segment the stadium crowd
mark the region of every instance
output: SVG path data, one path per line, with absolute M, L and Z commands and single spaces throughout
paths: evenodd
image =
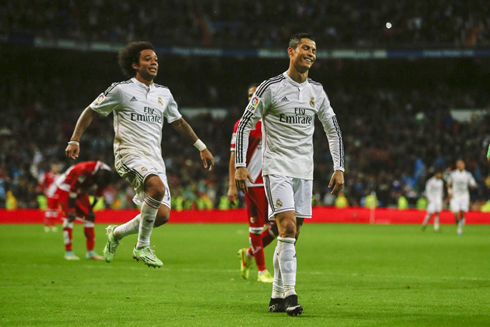
M 441 0 L 433 1 L 412 1 L 408 0 L 392 1 L 345 1 L 341 0 L 279 1 L 176 0 L 136 2 L 128 0 L 113 0 L 109 1 L 93 0 L 84 1 L 19 0 L 0 2 L 0 33 L 22 37 L 35 36 L 51 39 L 63 38 L 84 41 L 99 41 L 123 43 L 144 39 L 152 40 L 156 45 L 177 46 L 281 47 L 289 36 L 306 25 L 317 38 L 325 39 L 330 47 L 367 47 L 444 46 L 488 46 L 490 42 L 488 28 L 490 24 L 490 3 L 484 0 L 458 1 Z
M 490 173 L 486 164 L 486 147 L 490 140 L 490 117 L 486 116 L 466 122 L 453 119 L 449 109 L 458 108 L 484 109 L 490 107 L 490 96 L 487 91 L 489 67 L 487 60 L 448 59 L 444 60 L 396 61 L 335 61 L 317 60 L 310 77 L 323 83 L 338 117 L 345 143 L 346 176 L 345 194 L 350 206 L 365 205 L 366 197 L 375 190 L 380 206 L 396 206 L 398 198 L 404 195 L 412 206 L 423 193 L 425 181 L 436 169 L 445 170 L 453 168 L 456 158 L 463 158 L 479 184 L 479 189 L 471 194 L 474 201 L 487 201 L 490 196 Z M 61 163 L 65 169 L 75 163 L 64 158 L 63 152 L 77 118 L 81 111 L 113 82 L 124 80 L 115 62 L 113 53 L 88 53 L 54 50 L 25 51 L 24 47 L 2 47 L 4 71 L 9 81 L 0 85 L 0 206 L 5 208 L 8 191 L 17 199 L 18 207 L 37 208 L 40 191 L 31 172 L 34 163 L 38 163 L 37 169 L 47 169 L 47 164 L 54 161 Z M 174 205 L 178 208 L 192 208 L 227 207 L 229 145 L 233 126 L 245 108 L 247 85 L 282 72 L 274 60 L 245 60 L 201 57 L 183 58 L 168 57 L 161 60 L 161 72 L 156 82 L 169 86 L 181 108 L 225 108 L 227 113 L 224 117 L 207 113 L 187 118 L 197 133 L 208 145 L 215 156 L 216 166 L 210 175 L 201 166 L 198 154 L 193 146 L 183 146 L 176 132 L 167 124 L 163 132 L 163 157 L 166 163 Z M 81 140 L 82 154 L 79 160 L 100 160 L 113 166 L 113 131 L 111 118 L 95 120 Z M 328 148 L 321 126 L 317 126 L 315 152 L 315 205 L 332 205 L 335 199 L 328 195 L 327 185 L 332 171 Z M 132 188 L 118 176 L 105 195 L 106 206 L 116 208 L 132 207 Z M 179 65 L 166 64 L 178 59 Z

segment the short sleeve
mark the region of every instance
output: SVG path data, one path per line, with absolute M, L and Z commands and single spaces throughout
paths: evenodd
M 172 94 L 170 94 L 169 99 L 169 103 L 168 101 L 167 107 L 164 113 L 164 117 L 167 119 L 168 123 L 172 123 L 181 118 L 182 116 L 178 110 L 178 106 Z
M 117 83 L 113 83 L 105 92 L 100 94 L 90 105 L 90 108 L 99 113 L 107 117 L 112 111 L 116 109 L 120 106 L 122 102 L 120 93 L 121 93 Z

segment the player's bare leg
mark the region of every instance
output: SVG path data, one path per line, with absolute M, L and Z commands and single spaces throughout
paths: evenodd
M 295 290 L 296 278 L 296 256 L 295 243 L 298 236 L 303 219 L 296 220 L 295 211 L 288 211 L 277 214 L 276 221 L 278 227 L 279 235 L 274 255 L 275 269 L 278 266 L 280 274 L 274 274 L 273 290 L 269 307 L 269 311 L 278 312 L 284 307 L 288 315 L 292 316 L 296 316 L 303 313 L 303 308 L 298 302 L 298 298 Z M 282 295 L 285 300 L 281 303 L 277 303 Z M 284 291 L 283 296 L 280 291 Z M 281 281 L 283 285 L 281 286 Z

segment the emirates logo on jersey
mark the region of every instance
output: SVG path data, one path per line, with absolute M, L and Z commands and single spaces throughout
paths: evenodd
M 283 204 L 281 200 L 279 199 L 277 199 L 276 202 L 276 207 L 278 208 L 282 207 Z
M 310 104 L 311 107 L 315 108 L 315 102 L 314 97 L 311 97 Z

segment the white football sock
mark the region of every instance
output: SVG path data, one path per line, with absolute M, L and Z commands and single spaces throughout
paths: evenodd
M 150 246 L 150 238 L 151 234 L 155 221 L 159 206 L 160 206 L 161 202 L 152 198 L 145 194 L 145 200 L 141 208 L 141 220 L 139 230 L 137 248 L 139 249 L 146 246 Z
M 431 214 L 427 214 L 423 222 L 423 224 L 424 226 L 428 224 L 429 220 L 430 220 Z
M 272 288 L 272 294 L 271 298 L 284 298 L 284 287 L 280 268 L 279 261 L 279 242 L 277 242 L 273 257 L 274 276 Z
M 295 248 L 294 244 L 296 240 L 295 238 L 285 238 L 277 237 L 278 242 L 277 242 L 279 250 L 279 264 L 281 272 L 283 282 L 284 286 L 285 297 L 296 294 L 295 290 L 297 265 L 296 254 Z
M 116 241 L 118 241 L 123 238 L 129 235 L 138 233 L 140 224 L 141 214 L 138 214 L 136 217 L 126 223 L 116 227 L 114 230 L 113 235 Z

